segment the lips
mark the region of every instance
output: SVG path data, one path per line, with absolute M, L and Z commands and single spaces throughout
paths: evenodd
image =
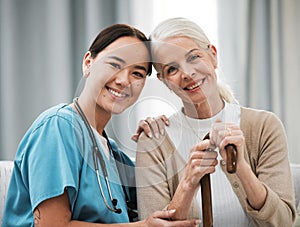
M 129 97 L 129 94 L 127 94 L 123 92 L 121 92 L 117 90 L 113 89 L 109 87 L 106 87 L 109 93 L 113 95 L 114 97 L 121 98 Z
M 185 90 L 190 91 L 200 87 L 204 82 L 205 80 L 205 78 L 201 80 L 196 83 L 190 84 L 190 85 L 183 88 Z

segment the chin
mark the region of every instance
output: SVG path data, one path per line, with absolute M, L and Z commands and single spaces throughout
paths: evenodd
M 112 114 L 120 114 L 126 110 L 129 106 L 124 107 L 120 106 L 116 106 L 112 108 L 111 111 Z
M 109 107 L 111 108 L 109 108 L 112 114 L 120 114 L 126 110 L 134 104 L 136 100 L 130 99 L 132 100 L 126 100 L 125 102 L 113 103 L 114 104 Z
M 122 109 L 120 108 L 115 108 L 110 111 L 112 115 L 113 114 L 120 114 L 124 111 L 123 107 Z

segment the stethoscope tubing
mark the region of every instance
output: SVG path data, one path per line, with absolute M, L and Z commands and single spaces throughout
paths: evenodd
M 120 208 L 116 208 L 116 207 L 118 200 L 113 198 L 108 178 L 108 175 L 106 165 L 102 155 L 99 150 L 96 140 L 95 136 L 89 123 L 85 115 L 78 102 L 78 98 L 74 98 L 73 102 L 77 111 L 84 122 L 85 125 L 87 129 L 93 145 L 93 161 L 96 174 L 98 183 L 100 189 L 101 195 L 107 208 L 111 211 L 119 214 L 123 211 Z M 100 176 L 98 162 L 98 157 L 100 162 L 101 167 L 104 177 L 108 191 L 111 202 L 112 202 L 113 208 L 109 205 L 107 199 L 105 198 L 104 193 L 100 179 Z M 106 135 L 105 133 L 105 137 L 107 137 Z

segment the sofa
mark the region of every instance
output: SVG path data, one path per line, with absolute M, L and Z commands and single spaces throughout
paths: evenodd
M 5 200 L 11 175 L 13 167 L 13 161 L 0 161 L 0 224 L 1 226 L 4 204 Z
M 9 183 L 12 171 L 13 165 L 13 161 L 0 161 L 0 224 L 2 220 L 2 219 L 4 203 Z M 295 193 L 297 213 L 297 218 L 294 227 L 300 227 L 300 164 L 291 164 L 291 169 L 293 177 Z

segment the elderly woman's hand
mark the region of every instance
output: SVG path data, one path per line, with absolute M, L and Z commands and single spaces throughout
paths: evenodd
M 237 153 L 237 161 L 236 165 L 238 165 L 244 163 L 244 149 L 245 139 L 242 131 L 239 126 L 233 123 L 227 123 L 217 120 L 219 121 L 214 122 L 212 125 L 210 133 L 210 140 L 212 144 L 219 148 L 219 151 L 222 158 L 225 162 L 227 160 L 226 149 L 225 150 L 226 145 L 231 144 L 235 145 Z
M 211 142 L 208 140 L 203 140 L 191 148 L 189 160 L 188 161 L 185 170 L 184 177 L 183 177 L 188 186 L 192 189 L 196 189 L 199 185 L 199 183 L 202 177 L 207 174 L 215 172 L 215 167 L 218 163 L 217 156 L 217 152 L 213 151 L 211 152 L 207 152 L 206 150 Z

